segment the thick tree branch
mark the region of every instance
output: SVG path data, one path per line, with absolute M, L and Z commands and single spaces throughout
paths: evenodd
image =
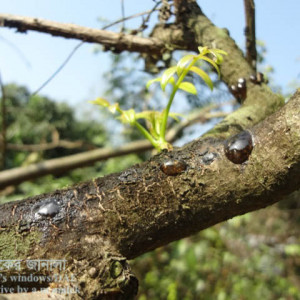
M 300 187 L 300 89 L 284 107 L 261 123 L 249 130 L 254 144 L 252 152 L 247 162 L 241 165 L 232 163 L 224 154 L 224 140 L 204 138 L 170 152 L 164 152 L 155 156 L 147 162 L 132 167 L 121 173 L 114 174 L 46 195 L 41 195 L 18 202 L 8 203 L 1 206 L 0 215 L 0 258 L 9 259 L 46 259 L 67 259 L 66 274 L 75 276 L 80 296 L 86 299 L 99 296 L 109 299 L 116 293 L 123 299 L 129 299 L 136 291 L 136 281 L 131 273 L 126 261 L 148 251 L 238 215 L 273 204 Z M 180 161 L 185 164 L 185 168 L 179 166 L 178 173 L 169 174 L 161 166 L 167 161 Z M 31 272 L 25 268 L 23 272 Z
M 78 39 L 86 42 L 103 44 L 106 48 L 116 52 L 127 51 L 134 52 L 147 53 L 160 54 L 164 51 L 165 45 L 160 41 L 154 38 L 143 38 L 138 36 L 97 29 L 89 28 L 72 24 L 65 24 L 36 18 L 26 17 L 4 14 L 0 14 L 0 26 L 4 27 L 15 28 L 20 32 L 25 32 L 28 30 L 32 30 L 40 32 L 48 33 L 54 36 L 58 36 L 67 38 Z

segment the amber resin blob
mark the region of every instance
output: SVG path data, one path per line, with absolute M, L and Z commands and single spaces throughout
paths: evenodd
M 252 151 L 253 147 L 253 141 L 251 133 L 248 131 L 244 131 L 232 137 L 225 141 L 224 147 L 224 151 L 227 158 L 232 162 L 236 164 L 241 164 L 246 161 L 247 161 Z
M 164 174 L 171 176 L 174 176 L 179 174 L 186 170 L 187 166 L 184 162 L 180 160 L 175 160 L 171 159 L 162 163 L 160 167 L 160 168 Z

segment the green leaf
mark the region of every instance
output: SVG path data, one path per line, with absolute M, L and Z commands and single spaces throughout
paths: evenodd
M 172 84 L 174 86 L 175 85 L 175 81 L 174 77 L 171 77 L 168 83 Z
M 105 107 L 109 107 L 110 105 L 110 104 L 106 99 L 98 97 L 97 99 L 96 97 L 96 100 L 89 101 L 90 103 L 101 106 Z
M 183 117 L 183 115 L 179 113 L 174 113 L 170 112 L 169 115 L 169 117 L 173 118 L 175 121 L 179 122 L 180 121 L 178 117 Z
M 195 86 L 193 86 L 195 85 L 189 82 L 183 82 L 179 85 L 179 89 L 181 89 L 187 92 L 195 95 L 196 93 L 197 95 L 197 91 Z
M 155 82 L 160 82 L 162 78 L 160 77 L 153 79 L 148 81 L 146 85 L 146 88 L 149 89 L 150 85 L 151 85 Z
M 207 73 L 201 69 L 195 66 L 192 66 L 190 70 L 191 71 L 195 73 L 200 76 L 209 87 L 212 91 L 213 89 L 213 83 L 211 79 Z
M 150 122 L 150 126 L 149 130 L 153 137 L 158 138 L 159 136 L 161 124 L 163 117 L 164 111 L 161 112 L 157 111 L 144 111 L 142 112 L 136 113 L 135 117 L 137 121 L 139 119 L 144 119 L 149 121 Z M 172 118 L 178 122 L 179 122 L 179 118 L 177 117 L 181 116 L 182 118 L 182 114 L 178 113 L 174 113 L 170 112 L 169 115 L 170 118 Z
M 216 58 L 215 62 L 218 64 L 221 64 L 223 61 L 224 60 L 222 55 L 221 55 L 217 53 L 216 54 L 215 56 Z
M 224 55 L 228 55 L 229 54 L 225 51 L 220 49 L 214 49 L 210 50 L 220 54 Z
M 150 116 L 152 112 L 153 111 L 145 111 L 137 113 L 136 114 L 136 120 L 141 119 L 150 120 Z
M 177 64 L 177 75 L 180 76 L 185 67 L 190 61 L 196 57 L 195 55 L 189 54 L 191 55 L 187 55 L 180 59 Z
M 108 109 L 112 114 L 115 114 L 116 110 L 117 111 L 121 113 L 124 112 L 120 109 L 119 104 L 120 103 L 116 103 L 114 104 L 109 106 Z
M 153 115 L 152 127 L 150 128 L 150 132 L 157 138 L 159 137 L 160 133 L 161 125 L 163 117 L 163 113 L 158 112 L 154 112 L 156 113 Z
M 122 111 L 122 115 L 119 117 L 117 118 L 119 119 L 123 122 L 121 123 L 128 123 L 132 125 L 134 125 L 134 124 L 136 120 L 135 115 L 135 110 L 133 109 L 128 109 L 130 110 Z
M 209 51 L 207 47 L 204 47 L 200 46 L 199 45 L 198 50 L 201 55 L 206 55 Z
M 216 70 L 218 74 L 218 75 L 220 79 L 220 71 L 218 65 L 211 59 L 207 57 L 202 57 L 201 59 L 206 61 L 212 65 Z
M 140 119 L 144 119 L 150 122 L 149 130 L 153 137 L 157 138 L 159 137 L 160 129 L 160 125 L 162 121 L 163 115 L 161 112 L 155 111 L 142 111 L 144 112 L 137 113 L 135 116 L 136 120 Z
M 176 71 L 177 67 L 176 66 L 172 66 L 174 67 L 171 67 L 164 71 L 164 72 L 161 79 L 161 87 L 164 92 L 165 90 L 165 89 L 170 80 Z
M 144 120 L 152 121 L 153 119 L 153 115 L 158 112 L 154 111 L 152 111 L 148 110 L 150 111 L 143 111 L 138 113 L 137 112 L 135 116 L 137 120 L 140 119 L 146 119 Z
M 221 64 L 223 61 L 223 57 L 217 50 L 216 52 L 214 48 L 213 50 L 210 50 L 210 53 L 214 56 L 216 60 L 214 61 L 218 64 Z
M 116 103 L 112 105 L 106 100 L 103 98 L 97 98 L 96 100 L 90 101 L 89 101 L 90 103 L 98 105 L 103 107 L 107 107 L 109 111 L 113 114 L 117 111 L 120 113 L 122 113 L 122 111 L 119 106 L 119 103 Z

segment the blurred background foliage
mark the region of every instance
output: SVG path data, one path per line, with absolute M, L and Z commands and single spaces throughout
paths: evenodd
M 242 299 L 300 299 L 300 239 L 299 234 L 300 218 L 299 193 L 294 193 L 289 199 L 266 209 L 244 215 L 202 231 L 194 236 L 173 243 L 146 254 L 132 261 L 133 268 L 140 281 L 138 300 L 150 299 L 184 300 L 201 299 L 227 300 Z M 72 149 L 56 148 L 44 151 L 33 151 L 9 150 L 5 158 L 6 169 L 26 165 L 48 159 L 61 157 L 91 149 L 112 145 L 116 147 L 127 142 L 142 138 L 133 129 L 121 127 L 110 115 L 103 111 L 95 112 L 79 112 L 66 103 L 60 103 L 42 96 L 30 96 L 30 92 L 24 87 L 9 84 L 5 86 L 7 113 L 7 143 L 22 145 L 50 143 L 57 139 L 83 142 L 82 147 Z M 142 60 L 139 56 L 131 54 L 111 55 L 112 69 L 106 74 L 107 90 L 105 97 L 111 102 L 118 101 L 125 110 L 134 106 L 136 110 L 157 109 L 164 105 L 165 97 L 159 90 L 145 91 L 145 83 L 152 76 L 144 72 Z M 114 158 L 104 162 L 99 162 L 90 167 L 80 168 L 64 174 L 50 175 L 9 188 L 1 192 L 0 203 L 24 198 L 38 194 L 48 192 L 113 172 L 118 172 L 151 156 L 151 152 L 141 154 L 132 154 L 125 157 Z M 197 108 L 214 103 L 221 103 L 231 99 L 226 87 L 214 77 L 216 90 L 209 94 L 202 83 L 191 77 L 200 92 L 197 96 L 180 95 L 175 101 L 173 111 L 186 114 Z M 198 136 L 217 120 L 213 120 L 204 126 L 195 125 L 182 133 L 181 144 Z M 272 86 L 272 67 L 264 66 L 259 70 L 267 72 Z M 260 52 L 263 56 L 265 49 L 262 42 Z M 274 90 L 279 91 L 280 87 L 273 85 Z
M 213 300 L 238 300 L 243 299 L 247 300 L 260 299 L 300 299 L 300 281 L 299 208 L 297 213 L 292 209 L 280 209 L 277 204 L 266 209 L 241 216 L 202 231 L 196 235 L 173 243 L 167 246 L 143 255 L 132 262 L 133 268 L 140 280 L 140 289 L 138 299 L 164 299 L 173 300 L 177 299 L 192 300 L 196 299 Z

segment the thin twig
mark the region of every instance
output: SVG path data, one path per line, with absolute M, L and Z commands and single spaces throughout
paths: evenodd
M 124 32 L 125 30 L 125 9 L 124 0 L 121 0 L 121 6 L 122 20 L 123 18 L 121 32 Z
M 139 28 L 137 30 L 133 30 L 132 33 L 136 34 L 140 32 L 141 32 L 147 28 L 147 23 L 148 23 L 153 12 L 158 11 L 160 10 L 156 8 L 160 5 L 161 1 L 157 2 L 153 8 L 145 13 L 147 14 L 146 18 L 143 18 L 143 21 Z
M 0 167 L 3 169 L 5 169 L 6 149 L 6 142 L 7 144 L 6 137 L 6 98 L 5 89 L 2 81 L 1 72 L 0 74 L 0 82 L 2 98 L 1 105 L 2 121 L 1 140 L 1 158 Z
M 256 43 L 255 22 L 255 5 L 254 0 L 244 0 L 245 15 L 246 21 L 245 33 L 246 39 L 246 59 L 252 68 L 256 71 L 257 51 L 256 48 Z
M 81 42 L 75 46 L 75 47 L 64 61 L 59 67 L 44 83 L 35 91 L 30 95 L 33 96 L 35 95 L 43 89 L 58 73 L 62 70 L 72 57 L 81 45 L 85 43 L 83 42 Z
M 130 16 L 117 20 L 112 23 L 109 24 L 103 27 L 102 26 L 102 30 L 108 29 L 109 28 L 113 26 L 123 22 L 124 21 L 125 21 L 135 18 L 145 15 L 147 15 L 155 11 L 157 11 L 157 6 L 156 4 L 155 9 L 148 10 L 143 12 L 134 14 Z
M 30 61 L 27 59 L 25 55 L 19 47 L 18 47 L 13 43 L 7 39 L 2 36 L 0 36 L 0 39 L 10 47 L 18 54 L 21 59 L 25 64 L 27 67 L 31 67 Z

